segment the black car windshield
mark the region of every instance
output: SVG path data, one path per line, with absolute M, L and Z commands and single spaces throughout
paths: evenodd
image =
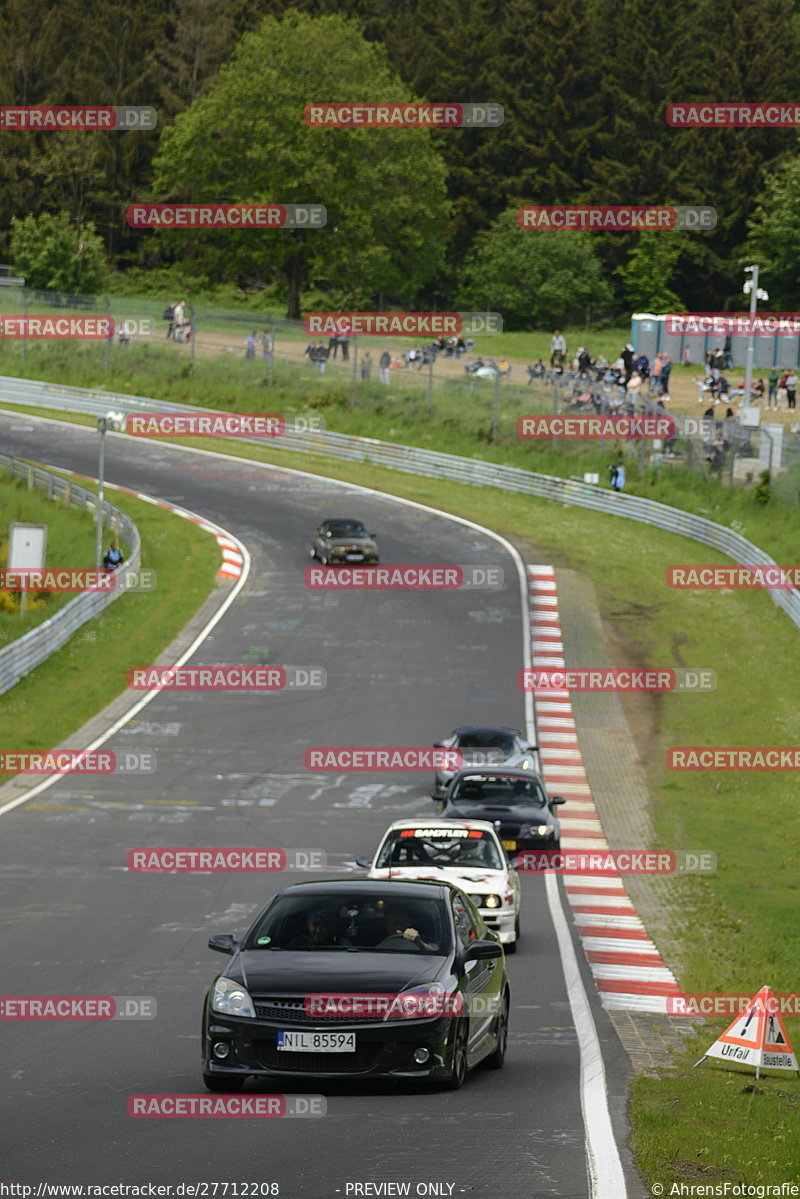
M 369 536 L 365 526 L 362 522 L 351 520 L 337 520 L 335 521 L 329 521 L 323 528 L 323 532 L 335 537 L 358 537 L 360 538 Z
M 465 776 L 455 784 L 449 799 L 456 803 L 471 802 L 495 805 L 500 804 L 522 804 L 538 806 L 545 806 L 547 801 L 540 784 L 534 778 L 521 778 L 497 775 L 493 776 L 475 777 Z
M 513 736 L 495 732 L 491 731 L 472 731 L 459 734 L 455 743 L 459 749 L 494 749 L 498 750 L 507 756 L 514 752 L 515 745 Z
M 342 891 L 304 895 L 283 895 L 264 913 L 247 942 L 246 949 L 273 949 L 314 952 L 322 950 L 343 952 L 364 951 L 385 953 L 442 954 L 451 950 L 451 939 L 445 902 L 437 897 L 409 898 L 359 890 L 352 893 Z
M 499 849 L 490 833 L 479 830 L 437 828 L 434 824 L 413 829 L 397 829 L 390 832 L 380 849 L 375 868 L 428 866 L 439 867 L 457 867 L 496 870 L 503 870 L 505 865 Z

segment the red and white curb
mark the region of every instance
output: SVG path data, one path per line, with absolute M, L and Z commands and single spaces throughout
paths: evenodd
M 621 875 L 563 875 L 564 886 L 581 942 L 605 1008 L 666 1013 L 667 996 L 680 993 L 680 987 L 650 938 L 628 895 Z M 533 691 L 542 771 L 549 793 L 562 795 L 568 801 L 561 819 L 561 849 L 577 851 L 609 849 L 594 801 L 582 757 L 569 691 Z M 557 588 L 553 566 L 528 566 L 529 602 L 532 638 L 532 664 L 538 669 L 562 669 L 566 666 L 558 606 Z
M 192 522 L 215 537 L 222 553 L 222 564 L 216 575 L 217 579 L 237 579 L 241 576 L 244 566 L 244 547 L 225 530 L 187 510 L 126 487 L 117 485 L 116 489 L 126 492 L 144 501 L 167 510 Z

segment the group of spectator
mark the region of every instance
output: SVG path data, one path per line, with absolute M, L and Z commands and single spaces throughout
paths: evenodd
M 791 411 L 796 410 L 796 397 L 798 386 L 798 376 L 796 370 L 773 369 L 768 374 L 766 383 L 763 378 L 752 379 L 749 401 L 745 398 L 746 382 L 744 378 L 733 390 L 723 372 L 725 368 L 724 352 L 717 350 L 707 355 L 708 373 L 703 381 L 698 380 L 699 386 L 698 402 L 705 402 L 710 397 L 714 404 L 742 397 L 742 403 L 758 405 L 767 394 L 766 409 Z
M 186 301 L 169 303 L 163 314 L 163 318 L 168 324 L 166 336 L 167 340 L 171 338 L 176 341 L 190 341 L 192 336 L 192 325 L 187 319 L 185 313 Z
M 272 353 L 274 344 L 272 336 L 267 329 L 263 329 L 260 339 L 263 359 L 267 360 Z M 245 343 L 245 355 L 246 359 L 254 359 L 258 345 L 259 339 L 255 329 L 248 336 Z

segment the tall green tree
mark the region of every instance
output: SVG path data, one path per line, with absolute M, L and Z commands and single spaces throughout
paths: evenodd
M 79 293 L 94 293 L 102 286 L 106 273 L 106 263 L 102 241 L 97 235 L 92 224 L 76 225 L 67 213 L 53 215 L 45 213 L 37 217 L 30 215 L 22 219 L 13 219 L 11 223 L 11 249 L 14 266 L 25 279 L 28 288 Z
M 766 176 L 760 198 L 749 222 L 749 237 L 746 252 L 747 257 L 763 268 L 763 281 L 770 294 L 770 307 L 776 311 L 794 311 L 800 307 L 800 158 L 794 157 L 785 162 L 774 172 Z
M 497 218 L 489 232 L 482 236 L 467 262 L 457 303 L 463 309 L 497 311 L 502 316 L 505 328 L 518 330 L 583 321 L 595 310 L 606 308 L 611 300 L 611 290 L 595 252 L 592 234 L 580 231 L 521 230 L 517 222 L 517 209 L 515 205 Z
M 163 198 L 190 201 L 321 203 L 328 209 L 328 227 L 313 231 L 231 231 L 168 235 L 191 263 L 207 274 L 235 271 L 248 280 L 280 279 L 286 286 L 288 315 L 299 317 L 301 288 L 309 284 L 328 287 L 357 307 L 379 292 L 412 297 L 437 274 L 443 262 L 449 214 L 443 163 L 426 129 L 325 129 L 309 127 L 303 118 L 306 104 L 316 101 L 381 101 L 410 99 L 407 88 L 390 71 L 378 49 L 365 41 L 356 23 L 337 16 L 314 18 L 291 11 L 281 20 L 270 17 L 240 41 L 233 58 L 210 89 L 163 134 L 156 162 L 155 186 Z

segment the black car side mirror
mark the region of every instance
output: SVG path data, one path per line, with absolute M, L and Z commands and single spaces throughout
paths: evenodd
M 208 947 L 213 950 L 228 955 L 232 955 L 237 947 L 238 943 L 232 934 L 215 934 L 210 937 L 208 943 Z
M 560 796 L 554 796 L 550 798 L 549 802 L 551 806 L 558 805 L 564 805 L 567 801 L 566 799 Z
M 356 859 L 356 864 L 360 867 L 367 869 L 371 868 L 372 862 L 372 857 L 363 856 Z
M 503 949 L 501 944 L 492 940 L 485 940 L 481 939 L 473 942 L 466 948 L 464 955 L 464 961 L 497 959 L 503 956 Z

